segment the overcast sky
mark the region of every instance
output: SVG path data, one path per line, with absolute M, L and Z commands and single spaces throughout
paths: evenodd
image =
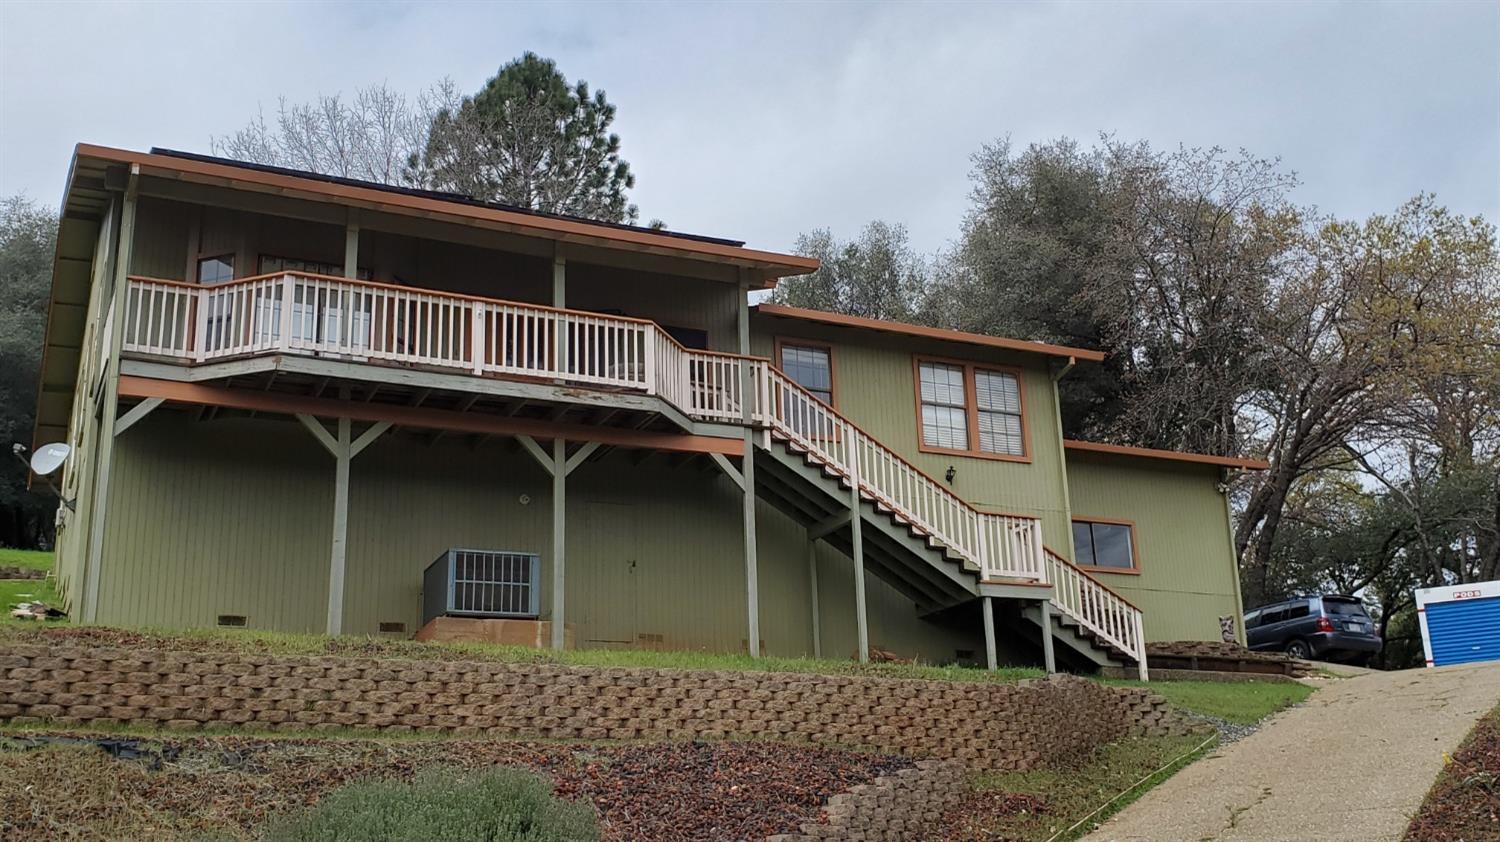
M 604 88 L 619 110 L 616 128 L 639 182 L 632 195 L 645 219 L 660 217 L 676 229 L 741 238 L 758 247 L 786 250 L 804 230 L 823 226 L 846 238 L 872 217 L 906 224 L 921 251 L 940 249 L 953 238 L 967 205 L 969 157 L 980 145 L 1006 135 L 1020 145 L 1066 135 L 1090 141 L 1102 131 L 1164 147 L 1216 145 L 1279 158 L 1303 180 L 1296 199 L 1351 218 L 1391 209 L 1418 191 L 1433 191 L 1453 209 L 1500 222 L 1500 2 L 1323 3 L 771 4 L 564 4 L 320 3 L 27 3 L 0 0 L 0 194 L 25 193 L 50 205 L 59 201 L 71 147 L 80 141 L 142 149 L 153 145 L 208 152 L 211 136 L 229 133 L 282 96 L 298 101 L 380 80 L 412 93 L 447 75 L 471 92 L 508 60 L 529 49 L 556 60 L 565 75 Z

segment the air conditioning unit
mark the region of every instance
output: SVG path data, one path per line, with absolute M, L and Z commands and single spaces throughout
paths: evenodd
M 539 614 L 540 556 L 533 553 L 457 548 L 451 548 L 440 555 L 425 569 L 423 583 L 423 625 L 440 616 L 536 619 Z

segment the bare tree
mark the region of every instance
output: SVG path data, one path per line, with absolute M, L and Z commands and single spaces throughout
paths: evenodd
M 210 139 L 214 154 L 241 160 L 387 184 L 421 186 L 420 176 L 409 164 L 426 146 L 433 116 L 461 99 L 452 80 L 444 80 L 412 99 L 382 83 L 357 89 L 350 100 L 339 94 L 321 95 L 308 103 L 290 103 L 281 98 L 274 118 L 269 123 L 263 112 L 234 134 Z

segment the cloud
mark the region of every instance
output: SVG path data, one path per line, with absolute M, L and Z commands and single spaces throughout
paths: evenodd
M 470 90 L 527 48 L 556 59 L 565 73 L 606 89 L 619 108 L 618 130 L 639 182 L 634 197 L 645 218 L 659 217 L 678 228 L 746 239 L 761 248 L 788 248 L 799 231 L 825 226 L 846 237 L 874 217 L 907 224 L 919 249 L 937 249 L 954 236 L 967 205 L 969 155 L 983 143 L 1008 134 L 1018 146 L 1067 134 L 1088 141 L 1102 131 L 1164 147 L 1220 145 L 1280 159 L 1303 178 L 1298 200 L 1350 218 L 1387 210 L 1426 189 L 1457 210 L 1500 220 L 1500 6 L 1492 4 L 740 4 L 736 5 L 382 4 L 6 4 L 0 5 L 0 194 L 23 190 L 47 202 L 57 196 L 74 142 L 202 149 L 284 95 L 293 102 L 379 80 L 412 93 L 447 75 Z

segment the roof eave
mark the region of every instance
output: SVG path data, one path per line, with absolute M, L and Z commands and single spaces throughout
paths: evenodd
M 1151 448 L 1146 448 L 1072 440 L 1064 440 L 1064 449 L 1073 451 L 1211 465 L 1227 468 L 1243 470 L 1265 470 L 1271 468 L 1267 461 L 1238 457 L 1230 457 Z

